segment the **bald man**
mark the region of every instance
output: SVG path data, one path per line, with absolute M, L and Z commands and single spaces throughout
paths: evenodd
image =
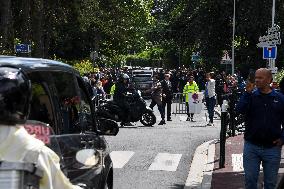
M 267 68 L 259 68 L 255 74 L 255 83 L 248 82 L 246 86 L 246 91 L 241 98 L 236 107 L 237 112 L 245 115 L 245 129 L 244 140 L 245 138 L 243 153 L 243 161 L 245 176 L 245 185 L 247 189 L 257 189 L 257 185 L 260 168 L 260 164 L 262 163 L 264 175 L 264 189 L 273 189 L 276 187 L 278 171 L 281 157 L 281 150 L 284 139 L 284 133 L 282 124 L 284 120 L 284 98 L 283 94 L 277 92 L 269 86 L 272 81 L 272 74 Z

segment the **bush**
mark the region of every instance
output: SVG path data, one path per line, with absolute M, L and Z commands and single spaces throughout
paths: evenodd
M 80 75 L 84 75 L 90 73 L 98 72 L 99 70 L 99 68 L 94 68 L 93 63 L 91 61 L 87 60 L 83 60 L 79 61 L 75 63 L 73 62 L 74 63 L 73 66 L 78 72 L 79 70 Z
M 284 76 L 284 69 L 280 70 L 279 70 L 275 76 L 275 80 L 278 84 Z

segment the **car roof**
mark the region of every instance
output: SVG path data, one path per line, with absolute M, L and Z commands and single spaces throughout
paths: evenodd
M 0 66 L 10 66 L 20 68 L 24 71 L 27 72 L 33 72 L 34 70 L 41 71 L 52 71 L 50 70 L 57 71 L 55 70 L 59 71 L 70 72 L 79 74 L 73 67 L 67 64 L 57 61 L 48 59 L 36 58 L 24 57 L 8 56 L 4 56 L 0 55 Z

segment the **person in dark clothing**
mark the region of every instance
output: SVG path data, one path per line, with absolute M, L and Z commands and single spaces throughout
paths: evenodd
M 222 106 L 222 100 L 223 102 L 222 96 L 224 93 L 224 82 L 225 82 L 221 74 L 219 73 L 216 77 L 216 85 L 215 89 L 217 98 L 217 104 L 221 106 L 220 107 Z
M 254 83 L 248 82 L 246 86 L 246 91 L 241 98 L 236 107 L 236 112 L 245 115 L 245 129 L 244 140 L 243 161 L 245 176 L 245 186 L 249 189 L 257 189 L 257 185 L 260 168 L 260 163 L 262 163 L 264 176 L 264 189 L 272 189 L 276 187 L 277 178 L 281 157 L 281 151 L 284 140 L 283 126 L 284 116 L 284 95 L 275 91 L 274 89 L 271 89 L 270 84 L 272 80 L 272 74 L 267 68 L 260 68 L 255 73 L 255 84 L 256 88 L 254 91 Z
M 149 107 L 150 107 L 152 110 L 154 106 L 157 105 L 158 107 L 159 113 L 160 111 L 161 119 L 162 119 L 158 125 L 162 125 L 165 124 L 165 116 L 164 109 L 162 101 L 162 89 L 161 84 L 157 79 L 156 77 L 155 77 L 153 85 L 151 88 L 151 95 L 152 99 L 151 103 Z
M 112 87 L 114 83 L 113 78 L 109 75 L 107 79 L 107 81 L 103 87 L 105 92 L 107 93 L 105 94 L 110 94 L 111 88 Z
M 161 81 L 162 91 L 163 92 L 162 97 L 162 102 L 164 111 L 162 112 L 165 112 L 165 108 L 167 105 L 167 121 L 172 121 L 171 118 L 171 107 L 173 96 L 172 86 L 170 80 L 169 81 L 170 77 L 170 74 L 165 74 L 165 79 Z
M 178 87 L 178 92 L 181 93 L 183 93 L 184 86 L 186 85 L 188 78 L 187 78 L 185 73 L 180 72 L 180 74 L 178 80 L 178 85 L 177 89 Z
M 129 85 L 129 77 L 127 74 L 123 74 L 117 83 L 116 82 L 116 87 L 114 92 L 113 101 L 120 107 L 124 110 L 124 115 L 126 115 L 130 116 L 130 109 L 128 101 L 127 103 L 127 99 L 126 95 L 129 89 L 128 87 Z M 121 124 L 122 126 L 127 122 L 128 118 L 127 116 L 123 116 L 125 119 L 126 120 L 122 120 Z

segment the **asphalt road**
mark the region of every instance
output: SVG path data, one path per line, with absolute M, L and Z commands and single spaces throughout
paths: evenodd
M 135 127 L 129 127 L 121 128 L 117 136 L 113 137 L 106 137 L 111 152 L 111 156 L 114 164 L 114 189 L 165 189 L 169 188 L 174 189 L 183 189 L 187 178 L 190 166 L 195 150 L 199 145 L 206 141 L 219 138 L 220 128 L 220 122 L 219 118 L 214 120 L 215 126 L 206 126 L 206 119 L 205 114 L 206 110 L 203 109 L 201 114 L 194 115 L 196 122 L 181 121 L 182 118 L 185 118 L 185 115 L 172 115 L 173 121 L 161 126 L 156 124 L 161 120 L 159 114 L 156 109 L 157 123 L 152 127 L 143 127 L 141 123 L 136 123 Z

